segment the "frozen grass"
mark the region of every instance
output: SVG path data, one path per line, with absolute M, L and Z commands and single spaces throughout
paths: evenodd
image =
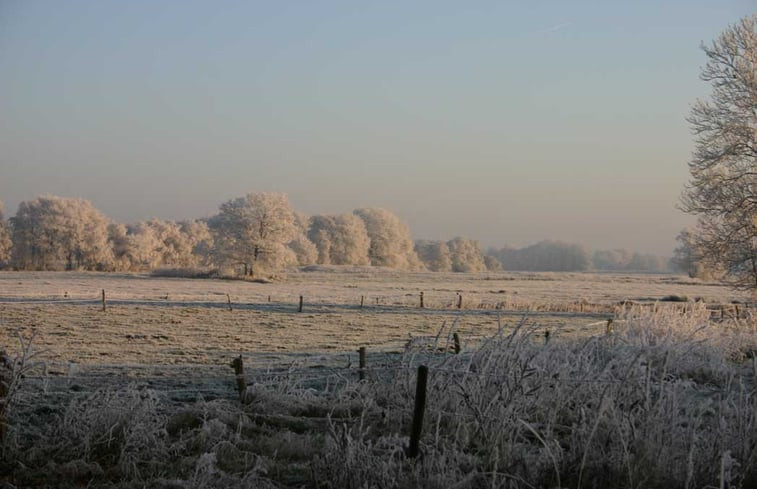
M 703 305 L 691 305 L 684 314 L 672 307 L 632 308 L 617 315 L 613 334 L 580 339 L 553 337 L 546 345 L 538 327 L 524 321 L 465 348 L 459 355 L 449 353 L 455 326 L 443 329 L 435 339 L 369 370 L 367 381 L 357 382 L 353 371 L 331 372 L 328 381 L 314 382 L 294 373 L 256 375 L 243 406 L 234 398 L 174 404 L 152 391 L 133 388 L 117 391 L 101 390 L 72 398 L 61 406 L 34 405 L 34 396 L 26 396 L 27 409 L 14 412 L 0 471 L 18 486 L 45 485 L 116 487 L 516 488 L 669 488 L 757 488 L 757 395 L 755 391 L 757 331 L 754 318 L 713 323 Z M 427 409 L 419 459 L 405 457 L 415 389 L 415 369 L 420 363 L 430 366 Z

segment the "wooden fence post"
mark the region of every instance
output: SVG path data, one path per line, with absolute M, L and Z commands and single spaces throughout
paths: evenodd
M 227 292 L 227 300 L 228 310 L 231 311 L 232 311 L 232 305 L 231 303 L 230 296 Z
M 102 310 L 103 312 L 106 311 L 106 296 L 105 289 L 102 289 L 102 299 L 101 297 L 102 305 Z
M 420 308 L 424 308 L 424 293 L 425 292 L 421 291 L 419 296 L 420 300 Z
M 240 396 L 240 401 L 244 402 L 247 387 L 246 380 L 244 376 L 244 372 L 242 356 L 240 355 L 232 361 L 230 365 L 234 369 L 236 377 L 236 382 L 237 390 Z
M 303 310 L 303 297 L 301 294 L 299 297 L 299 303 L 298 312 L 300 312 L 300 314 Z
M 462 301 L 463 299 L 462 294 L 458 294 L 457 308 L 460 309 L 462 308 Z
M 364 306 L 364 297 L 365 299 L 364 295 L 361 295 L 360 304 L 360 308 L 361 310 Z
M 428 367 L 421 364 L 418 368 L 415 401 L 413 418 L 410 439 L 410 443 L 407 452 L 407 456 L 411 458 L 416 458 L 419 453 L 419 443 L 423 425 L 423 421 L 425 409 L 428 372 Z
M 548 330 L 546 330 L 544 336 L 544 343 L 546 346 L 549 342 L 550 338 L 550 331 Z
M 365 379 L 366 357 L 366 347 L 360 347 L 358 351 L 359 355 L 359 370 L 358 372 L 359 376 L 359 380 L 362 381 Z
M 459 354 L 461 350 L 460 338 L 458 333 L 454 331 L 453 336 L 453 341 L 455 354 Z

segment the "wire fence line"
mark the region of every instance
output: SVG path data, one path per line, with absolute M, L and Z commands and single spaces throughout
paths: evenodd
M 286 293 L 273 295 L 258 294 L 250 296 L 234 296 L 224 293 L 207 293 L 203 299 L 195 295 L 165 293 L 155 296 L 118 293 L 107 295 L 107 304 L 112 305 L 138 305 L 173 306 L 275 310 L 296 308 L 300 297 L 304 298 L 306 305 L 317 307 L 384 311 L 394 309 L 446 310 L 515 313 L 566 313 L 590 316 L 611 313 L 616 309 L 632 305 L 653 306 L 685 307 L 685 303 L 652 301 L 593 302 L 570 300 L 546 301 L 483 297 L 494 293 L 475 291 L 465 293 L 466 300 L 462 302 L 463 293 L 457 292 L 453 295 L 441 293 L 424 294 L 420 292 L 393 294 L 357 294 L 348 297 L 332 298 L 307 297 L 302 294 Z M 97 305 L 105 302 L 105 298 L 98 295 L 94 297 L 77 297 L 54 295 L 34 297 L 20 295 L 0 297 L 0 304 L 44 304 Z M 713 304 L 712 309 L 733 308 L 732 304 Z M 748 308 L 749 304 L 744 303 L 741 307 Z

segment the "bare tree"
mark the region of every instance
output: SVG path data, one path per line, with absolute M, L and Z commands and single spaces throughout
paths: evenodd
M 728 28 L 712 44 L 701 46 L 708 58 L 700 78 L 713 86 L 710 101 L 696 101 L 688 120 L 694 133 L 696 147 L 689 167 L 691 178 L 682 196 L 682 209 L 698 217 L 696 246 L 710 259 L 722 265 L 727 281 L 738 287 L 757 289 L 757 14 L 744 18 Z
M 293 254 L 285 245 L 295 236 L 294 214 L 285 194 L 279 193 L 250 193 L 243 197 L 231 200 L 221 205 L 219 214 L 210 219 L 209 226 L 214 235 L 216 246 L 220 259 L 228 263 L 239 263 L 245 266 L 245 275 L 253 276 L 257 267 L 261 265 L 265 268 L 277 268 L 290 261 Z

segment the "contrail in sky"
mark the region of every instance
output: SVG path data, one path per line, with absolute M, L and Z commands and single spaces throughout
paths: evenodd
M 555 32 L 566 27 L 572 26 L 575 22 L 569 21 L 554 25 L 550 27 L 533 31 L 536 34 L 543 34 Z

